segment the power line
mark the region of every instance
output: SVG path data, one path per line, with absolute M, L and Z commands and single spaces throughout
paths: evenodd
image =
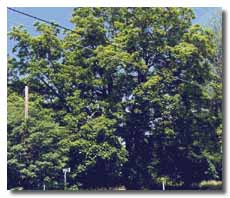
M 59 28 L 63 29 L 67 31 L 69 31 L 73 33 L 79 34 L 79 33 L 75 31 L 64 26 L 60 25 L 57 23 L 51 22 L 47 20 L 41 18 L 27 13 L 17 10 L 13 8 L 9 8 L 8 6 L 8 9 L 19 14 L 35 19 L 44 23 L 46 23 L 50 25 L 55 26 Z M 90 50 L 88 51 L 94 52 L 94 50 L 88 47 L 87 47 L 77 44 L 76 46 L 81 47 L 79 48 Z
M 50 25 L 56 26 L 65 30 L 70 31 L 76 33 L 77 33 L 77 32 L 64 26 L 60 25 L 56 23 L 52 22 L 49 21 L 33 15 L 17 10 L 13 8 L 9 8 L 8 6 L 8 9 L 12 11 L 23 15 L 37 20 L 41 21 Z
M 48 24 L 51 25 L 58 27 L 67 31 L 71 31 L 70 32 L 78 34 L 79 33 L 75 31 L 64 26 L 60 25 L 57 23 L 51 22 L 47 20 L 41 18 L 24 12 L 17 10 L 13 8 L 9 8 L 8 6 L 8 9 L 19 14 L 21 14 L 28 17 L 35 19 Z M 185 83 L 186 83 L 197 86 L 201 88 L 202 86 L 196 83 L 193 83 L 189 81 L 182 79 L 178 77 L 170 76 L 176 80 L 179 80 Z M 77 45 L 77 46 L 91 51 L 94 52 L 94 50 L 88 47 L 85 47 L 81 45 Z M 120 60 L 123 62 L 127 64 L 127 63 L 130 64 L 134 64 L 129 62 L 124 61 Z M 164 75 L 163 73 L 159 71 L 154 71 L 159 74 L 163 74 Z M 110 57 L 113 58 L 115 57 Z

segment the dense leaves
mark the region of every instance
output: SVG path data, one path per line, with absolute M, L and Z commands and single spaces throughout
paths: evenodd
M 14 52 L 15 56 L 8 59 L 8 182 L 8 188 L 41 189 L 44 184 L 51 189 L 63 189 L 62 167 L 70 167 L 72 171 L 68 175 L 68 188 L 73 189 L 92 189 L 124 186 L 128 189 L 161 189 L 161 183 L 165 181 L 168 187 L 174 189 L 190 189 L 203 180 L 222 180 L 222 155 L 221 151 L 222 121 L 222 100 L 220 75 L 215 68 L 222 67 L 216 60 L 217 52 L 215 38 L 212 32 L 197 25 L 192 25 L 192 19 L 195 17 L 191 9 L 185 8 L 75 8 L 71 21 L 75 25 L 74 32 L 63 32 L 64 37 L 60 38 L 60 31 L 55 25 L 49 26 L 39 23 L 34 24 L 39 35 L 33 37 L 22 27 L 14 27 L 9 35 L 15 42 Z M 30 93 L 29 120 L 23 118 L 23 93 L 25 85 L 29 86 Z

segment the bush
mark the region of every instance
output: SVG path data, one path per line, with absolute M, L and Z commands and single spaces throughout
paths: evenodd
M 203 190 L 222 190 L 222 181 L 210 180 L 208 181 L 204 181 L 200 182 L 199 187 Z

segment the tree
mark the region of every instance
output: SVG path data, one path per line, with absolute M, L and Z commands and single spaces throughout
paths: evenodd
M 34 189 L 41 190 L 45 184 L 48 189 L 60 189 L 60 185 L 62 173 L 62 167 L 66 166 L 68 147 L 64 144 L 64 140 L 68 137 L 68 131 L 53 121 L 53 112 L 47 109 L 42 108 L 41 99 L 37 94 L 30 94 L 29 119 L 24 121 L 23 100 L 21 96 L 9 89 L 8 92 L 8 164 L 8 187 L 9 189 L 13 188 L 18 189 L 22 188 L 27 190 Z
M 24 85 L 29 85 L 32 91 L 39 100 L 43 110 L 52 116 L 50 121 L 66 129 L 65 136 L 60 142 L 66 146 L 66 165 L 71 167 L 69 186 L 76 189 L 80 188 L 87 189 L 125 185 L 127 189 L 159 189 L 162 179 L 175 188 L 190 189 L 192 185 L 206 179 L 221 179 L 220 145 L 218 132 L 222 119 L 220 109 L 216 109 L 211 105 L 220 90 L 220 86 L 216 82 L 212 67 L 214 63 L 215 45 L 212 32 L 197 25 L 192 25 L 191 21 L 195 17 L 191 9 L 185 8 L 76 8 L 73 13 L 71 21 L 76 27 L 70 32 L 64 32 L 64 38 L 59 38 L 60 31 L 56 25 L 50 26 L 36 22 L 35 26 L 40 34 L 32 37 L 23 27 L 14 28 L 10 35 L 16 42 L 14 50 L 17 58 L 9 59 L 9 84 L 16 93 L 20 93 Z M 38 126 L 34 120 L 34 127 Z

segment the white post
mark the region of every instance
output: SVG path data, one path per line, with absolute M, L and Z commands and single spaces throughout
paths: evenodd
M 65 168 L 63 169 L 64 177 L 64 190 L 66 190 L 67 183 L 67 179 L 66 176 L 67 172 L 70 173 L 71 169 L 69 168 Z
M 66 190 L 66 181 L 67 183 L 66 178 L 66 174 L 67 172 L 65 170 L 64 175 L 64 190 Z
M 28 86 L 25 86 L 25 120 L 29 119 L 28 118 L 28 100 L 29 100 L 28 96 L 29 90 Z
M 165 183 L 166 182 L 162 181 L 162 190 L 165 191 Z
M 46 189 L 45 182 L 43 185 L 43 191 L 47 190 Z

